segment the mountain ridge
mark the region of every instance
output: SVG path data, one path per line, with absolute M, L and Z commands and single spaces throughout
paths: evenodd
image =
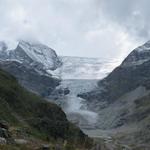
M 37 67 L 35 68 L 39 70 L 37 71 L 41 71 L 41 70 L 46 72 L 46 70 L 54 70 L 61 65 L 61 62 L 58 57 L 55 51 L 47 46 L 44 45 L 40 43 L 35 43 L 23 41 L 20 41 L 17 46 L 14 50 L 10 50 L 6 49 L 2 50 L 1 53 L 0 57 L 2 60 L 6 59 L 11 60 L 15 60 L 20 62 L 27 66 L 34 67 L 32 68 Z M 4 58 L 1 56 L 5 56 Z
M 68 121 L 65 114 L 60 107 L 57 106 L 57 105 L 47 101 L 36 95 L 27 91 L 27 90 L 21 87 L 18 83 L 15 77 L 0 69 L 0 132 L 0 138 L 1 136 L 0 144 L 2 139 L 10 141 L 11 148 L 10 149 L 17 146 L 14 140 L 20 139 L 25 141 L 24 148 L 28 149 L 32 149 L 34 145 L 31 145 L 35 142 L 40 142 L 35 146 L 42 147 L 42 144 L 51 142 L 55 140 L 54 144 L 58 142 L 58 139 L 69 141 L 66 143 L 70 143 L 72 148 L 75 146 L 80 148 L 80 147 L 84 148 L 86 141 L 88 146 L 92 142 L 80 129 L 76 127 Z M 7 122 L 8 126 L 7 126 L 2 122 Z M 7 127 L 7 130 L 2 128 Z M 10 127 L 12 129 L 7 131 Z M 4 146 L 8 146 L 5 143 Z M 1 149 L 1 143 L 0 146 Z M 10 140 L 11 137 L 11 142 Z M 19 149 L 19 144 L 18 147 Z
M 59 85 L 60 81 L 60 80 L 54 77 L 51 77 L 53 76 L 46 71 L 49 70 L 54 70 L 58 67 L 61 66 L 61 62 L 55 51 L 48 47 L 40 43 L 20 41 L 17 46 L 14 50 L 10 50 L 7 48 L 7 44 L 3 42 L 1 42 L 3 47 L 0 52 L 0 66 L 5 70 L 16 77 L 19 81 L 20 84 L 29 90 L 39 95 L 46 96 L 50 95 L 51 92 Z
M 150 53 L 150 43 L 148 42 L 141 46 L 139 52 L 139 47 L 131 52 L 125 59 L 121 65 L 117 67 L 106 77 L 98 82 L 98 86 L 90 92 L 78 94 L 78 96 L 85 99 L 88 104 L 88 108 L 98 113 L 99 117 L 98 124 L 98 128 L 108 130 L 119 129 L 123 129 L 120 131 L 120 135 L 113 135 L 119 137 L 123 139 L 127 139 L 132 143 L 137 142 L 143 144 L 149 141 L 149 130 L 147 127 L 149 123 L 149 112 L 150 106 L 148 102 L 149 98 L 150 90 L 150 73 L 149 69 L 150 65 L 150 55 L 146 55 Z M 131 133 L 125 133 L 130 130 L 130 126 L 136 130 L 131 130 Z M 125 132 L 124 128 L 128 129 Z M 139 105 L 141 100 L 141 106 Z

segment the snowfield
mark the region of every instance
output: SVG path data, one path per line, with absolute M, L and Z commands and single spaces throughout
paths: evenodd
M 117 66 L 119 65 L 120 61 L 118 60 L 108 60 L 100 58 L 93 58 L 77 57 L 65 56 L 61 56 L 60 59 L 62 62 L 62 66 L 53 71 L 50 71 L 53 75 L 54 76 L 58 77 L 62 79 L 101 79 L 103 78 Z

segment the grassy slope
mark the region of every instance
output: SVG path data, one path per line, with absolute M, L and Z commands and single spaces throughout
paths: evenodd
M 41 140 L 57 139 L 61 139 L 69 141 L 71 143 L 84 145 L 85 141 L 89 141 L 89 139 L 83 134 L 81 130 L 70 123 L 68 121 L 64 112 L 57 105 L 50 103 L 35 95 L 27 91 L 19 85 L 15 78 L 4 71 L 0 69 L 0 120 L 4 120 L 8 122 L 11 127 L 16 128 L 27 128 L 29 136 L 33 136 L 34 138 L 43 139 Z

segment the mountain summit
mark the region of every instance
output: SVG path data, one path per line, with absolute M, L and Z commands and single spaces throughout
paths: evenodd
M 148 42 L 132 51 L 126 58 L 121 65 L 114 69 L 107 77 L 102 80 L 98 81 L 98 86 L 90 92 L 85 93 L 77 95 L 87 100 L 86 101 L 90 109 L 97 112 L 99 116 L 98 125 L 101 129 L 121 129 L 122 134 L 116 136 L 124 137 L 129 141 L 134 139 L 137 143 L 144 143 L 148 144 L 150 137 L 149 123 L 150 105 L 150 47 L 150 40 Z M 129 134 L 126 132 L 130 132 Z
M 44 44 L 32 42 L 20 41 L 17 46 L 16 49 L 12 50 L 3 50 L 0 55 L 1 60 L 2 59 L 6 58 L 10 60 L 15 60 L 20 62 L 27 66 L 34 67 L 32 68 L 36 67 L 36 69 L 41 70 L 45 70 L 43 71 L 50 70 L 54 70 L 61 65 L 61 62 L 58 57 L 55 51 L 47 46 L 43 45 Z M 6 57 L 3 57 L 4 56 Z
M 52 73 L 57 67 L 61 66 L 61 62 L 55 51 L 47 46 L 44 45 L 40 43 L 34 42 L 20 41 L 17 46 L 14 50 L 11 50 L 7 49 L 7 44 L 4 43 L 6 42 L 0 42 L 0 67 L 3 68 L 3 69 L 16 77 L 21 85 L 31 91 L 35 93 L 43 96 L 48 95 L 55 89 L 55 87 L 59 85 L 59 80 L 55 78 L 53 78 L 49 71 L 49 69 Z
M 149 61 L 150 59 L 150 41 L 149 41 L 144 44 L 145 45 L 140 46 L 132 51 L 124 61 L 123 60 L 122 67 L 127 67 L 140 65 L 144 63 L 145 62 Z

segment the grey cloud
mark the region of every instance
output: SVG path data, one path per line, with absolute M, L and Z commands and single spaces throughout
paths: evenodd
M 149 7 L 150 5 L 150 1 L 148 0 L 119 0 L 103 0 L 99 1 L 99 6 L 103 9 L 104 15 L 114 22 L 116 22 L 120 25 L 124 27 L 125 27 L 127 32 L 131 32 L 131 34 L 135 34 L 135 38 L 144 38 L 145 40 L 149 38 L 150 36 L 150 26 L 149 22 L 150 18 L 150 11 Z
M 71 55 L 91 57 L 96 57 L 115 58 L 127 55 L 128 52 L 148 38 L 150 33 L 149 28 L 149 7 L 150 2 L 145 0 L 141 1 L 142 0 L 31 0 L 0 0 L 0 12 L 1 16 L 0 27 L 0 40 L 17 40 L 22 38 L 31 40 L 35 39 L 40 41 L 48 45 L 56 50 L 58 54 L 63 55 Z

